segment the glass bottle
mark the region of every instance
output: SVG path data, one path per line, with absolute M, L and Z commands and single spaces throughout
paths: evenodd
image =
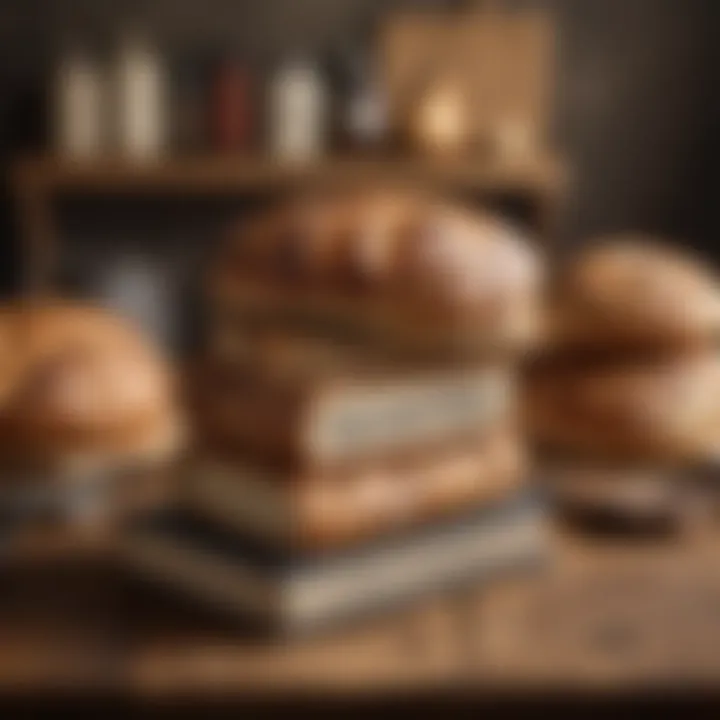
M 55 113 L 54 124 L 56 150 L 60 155 L 73 159 L 85 159 L 97 157 L 103 150 L 105 138 L 105 126 L 103 112 L 104 104 L 105 80 L 100 65 L 84 50 L 76 46 L 62 53 L 57 63 L 53 88 Z
M 294 58 L 282 64 L 273 77 L 270 86 L 270 152 L 272 157 L 281 162 L 307 162 L 319 159 L 324 152 L 327 132 L 327 92 L 325 82 L 317 63 L 308 58 Z
M 157 48 L 150 44 L 142 32 L 134 29 L 125 33 L 121 40 L 116 63 L 116 99 L 117 145 L 120 153 L 133 160 L 155 159 L 165 151 L 167 138 L 166 113 L 166 79 L 164 63 Z

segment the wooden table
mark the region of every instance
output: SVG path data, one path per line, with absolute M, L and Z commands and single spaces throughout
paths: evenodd
M 259 694 L 371 692 L 381 690 L 517 689 L 620 688 L 720 682 L 720 531 L 705 529 L 676 540 L 635 542 L 591 539 L 557 532 L 553 562 L 545 569 L 500 583 L 486 590 L 429 599 L 422 604 L 319 637 L 283 644 L 251 639 L 230 622 L 162 593 L 142 589 L 120 578 L 102 553 L 61 554 L 49 558 L 41 553 L 3 568 L 0 603 L 0 690 L 31 693 L 92 689 L 142 700 L 243 698 Z

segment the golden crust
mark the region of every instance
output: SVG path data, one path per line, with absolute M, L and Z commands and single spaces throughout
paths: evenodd
M 146 343 L 140 333 L 122 319 L 98 308 L 65 302 L 44 301 L 8 306 L 0 312 L 0 337 L 12 337 L 12 359 L 5 371 L 0 399 L 0 448 L 6 453 L 28 452 L 58 456 L 80 452 L 104 452 L 132 455 L 142 448 L 170 446 L 170 426 L 176 425 L 172 380 L 165 362 Z
M 627 235 L 602 240 L 570 263 L 560 275 L 555 285 L 551 313 L 553 323 L 552 342 L 557 346 L 595 345 L 607 348 L 615 345 L 683 347 L 712 342 L 720 337 L 720 282 L 701 260 L 650 238 Z
M 222 256 L 210 278 L 210 291 L 238 303 L 250 303 L 259 294 L 259 303 L 278 304 L 298 312 L 321 313 L 324 306 L 350 325 L 356 319 L 386 339 L 411 334 L 416 327 L 432 338 L 452 334 L 480 338 L 486 343 L 528 343 L 536 337 L 538 320 L 537 313 L 543 265 L 538 254 L 514 228 L 490 213 L 477 213 L 416 195 L 391 192 L 366 192 L 300 200 L 271 210 L 230 234 L 229 248 Z
M 633 363 L 609 364 L 560 369 L 547 368 L 533 376 L 528 383 L 525 407 L 531 433 L 540 442 L 565 451 L 596 454 L 608 457 L 635 457 L 640 459 L 699 460 L 712 458 L 720 448 L 720 408 L 716 399 L 720 393 L 720 356 L 708 353 Z
M 416 465 L 361 472 L 354 478 L 351 474 L 344 483 L 329 483 L 325 485 L 308 482 L 299 484 L 298 508 L 301 544 L 317 547 L 370 537 L 399 526 L 414 524 L 484 503 L 489 503 L 518 489 L 527 482 L 527 461 L 520 440 L 506 432 L 493 434 L 464 449 L 414 459 Z

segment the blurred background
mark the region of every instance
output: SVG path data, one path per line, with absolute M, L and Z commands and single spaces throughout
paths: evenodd
M 543 77 L 552 144 L 571 176 L 552 239 L 564 247 L 601 233 L 633 228 L 672 236 L 714 254 L 718 227 L 711 197 L 719 109 L 713 79 L 719 52 L 715 37 L 717 4 L 709 0 L 607 0 L 474 3 L 353 0 L 271 0 L 251 2 L 175 0 L 114 3 L 109 0 L 7 0 L 0 4 L 1 89 L 0 146 L 8 170 L 20 157 L 43 157 L 63 149 L 70 156 L 117 154 L 119 140 L 110 120 L 126 117 L 125 131 L 139 133 L 137 153 L 158 151 L 167 159 L 190 154 L 203 158 L 222 157 L 241 168 L 244 156 L 270 154 L 274 143 L 273 92 L 294 65 L 308 66 L 323 107 L 320 156 L 346 155 L 345 138 L 351 126 L 382 123 L 382 107 L 368 110 L 367 104 L 384 100 L 372 95 L 374 79 L 384 80 L 382 38 L 394 12 L 476 7 L 539 8 L 550 15 L 556 39 L 550 73 Z M 162 182 L 137 191 L 129 182 L 108 192 L 86 192 L 60 177 L 52 199 L 52 232 L 62 239 L 62 282 L 121 302 L 112 275 L 132 275 L 134 301 L 154 332 L 185 343 L 189 322 L 180 330 L 164 316 L 171 294 L 184 291 L 187 269 L 228 220 L 268 190 L 261 177 L 237 187 L 202 189 L 199 169 L 184 193 L 162 191 Z M 2 286 L 8 293 L 19 286 L 28 229 L 17 209 L 20 191 L 9 172 L 5 176 L 2 211 Z M 112 110 L 112 103 L 140 104 L 155 85 L 164 99 L 160 107 L 147 106 L 148 117 L 133 120 L 133 108 Z M 77 147 L 67 126 L 75 113 L 81 130 Z M 133 90 L 132 72 L 148 74 Z M 133 154 L 132 136 L 124 149 Z M 354 108 L 360 119 L 348 119 Z

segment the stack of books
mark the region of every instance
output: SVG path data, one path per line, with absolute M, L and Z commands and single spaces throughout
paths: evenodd
M 318 627 L 437 589 L 494 575 L 500 571 L 536 563 L 543 555 L 543 515 L 529 482 L 529 463 L 518 421 L 516 377 L 518 356 L 532 339 L 517 332 L 516 316 L 507 309 L 525 291 L 529 307 L 531 278 L 514 267 L 528 262 L 529 252 L 500 221 L 465 216 L 443 206 L 433 208 L 436 215 L 398 213 L 401 220 L 436 224 L 442 233 L 416 234 L 418 249 L 427 238 L 469 255 L 464 269 L 477 274 L 476 283 L 490 283 L 481 256 L 502 276 L 486 294 L 475 291 L 495 312 L 491 318 L 474 305 L 465 310 L 462 324 L 438 323 L 440 312 L 430 314 L 422 335 L 423 349 L 408 342 L 409 332 L 394 346 L 386 331 L 386 316 L 374 329 L 364 313 L 361 341 L 351 307 L 369 297 L 369 290 L 356 288 L 344 297 L 343 339 L 321 308 L 338 309 L 327 284 L 323 302 L 318 302 L 317 283 L 305 262 L 322 245 L 318 233 L 329 233 L 341 246 L 366 241 L 365 223 L 382 220 L 387 243 L 399 233 L 398 220 L 377 198 L 363 199 L 362 213 L 352 216 L 361 233 L 349 236 L 332 224 L 339 199 L 312 208 L 327 224 L 309 223 L 309 210 L 280 213 L 287 224 L 272 230 L 292 246 L 275 255 L 280 240 L 272 233 L 259 255 L 252 253 L 257 224 L 245 232 L 213 277 L 213 308 L 224 323 L 216 323 L 209 347 L 190 378 L 188 395 L 197 443 L 185 469 L 180 507 L 141 521 L 127 537 L 124 551 L 134 566 L 196 596 L 276 628 L 292 631 Z M 509 351 L 479 354 L 476 333 L 499 348 L 511 334 L 514 342 Z M 374 314 L 387 299 L 379 282 L 372 298 Z M 280 258 L 299 263 L 287 284 Z M 450 271 L 440 253 L 433 261 L 438 276 Z M 451 247 L 461 227 L 469 247 Z M 401 318 L 396 295 L 393 320 Z M 432 353 L 426 339 L 435 332 Z

